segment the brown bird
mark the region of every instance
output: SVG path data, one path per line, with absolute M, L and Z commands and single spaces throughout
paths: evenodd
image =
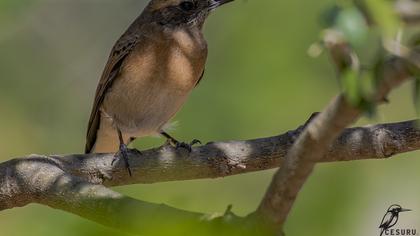
M 136 138 L 159 134 L 168 139 L 169 143 L 177 147 L 183 147 L 191 150 L 191 146 L 199 142 L 195 140 L 189 144 L 179 142 L 164 131 L 164 127 L 185 102 L 192 89 L 196 87 L 203 75 L 207 56 L 207 44 L 202 32 L 203 25 L 209 14 L 218 7 L 234 0 L 152 0 L 140 15 L 114 45 L 98 85 L 88 127 L 85 153 L 103 153 L 116 152 L 116 159 L 122 157 L 131 176 L 127 158 L 129 150 L 126 146 Z

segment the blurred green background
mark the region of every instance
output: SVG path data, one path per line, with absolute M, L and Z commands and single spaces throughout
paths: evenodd
M 245 139 L 275 135 L 297 127 L 305 121 L 312 112 L 321 110 L 339 90 L 334 70 L 325 55 L 313 60 L 307 54 L 308 47 L 319 38 L 321 14 L 335 1 L 327 0 L 312 1 L 308 0 L 237 0 L 237 2 L 216 11 L 209 19 L 205 28 L 210 54 L 204 79 L 175 119 L 180 125 L 173 134 L 181 140 L 199 139 L 205 142 L 214 140 Z M 143 0 L 0 0 L 0 159 L 4 160 L 32 153 L 46 154 L 79 153 L 83 151 L 86 127 L 96 85 L 112 45 L 145 5 Z M 399 224 L 420 228 L 420 203 L 418 199 L 420 177 L 418 151 L 389 160 L 323 164 L 319 165 L 299 196 L 285 228 L 287 235 L 377 235 L 379 222 L 390 204 L 397 203 L 414 211 L 404 215 Z M 256 208 L 271 178 L 273 170 L 214 180 L 204 180 L 120 187 L 115 190 L 140 199 L 200 212 L 223 212 L 229 204 L 233 204 L 235 213 L 246 215 Z M 124 235 L 70 214 L 38 205 L 0 212 L 0 236 L 90 235 Z M 373 120 L 363 118 L 359 124 L 407 120 L 415 117 L 409 84 L 392 93 L 390 104 L 381 107 Z M 163 139 L 151 138 L 137 141 L 136 146 L 142 149 L 164 143 Z

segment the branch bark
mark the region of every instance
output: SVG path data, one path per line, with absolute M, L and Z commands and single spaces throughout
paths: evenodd
M 233 227 L 232 220 L 219 225 L 218 218 L 213 219 L 203 214 L 181 210 L 161 204 L 148 203 L 125 196 L 101 185 L 90 183 L 82 178 L 68 174 L 54 158 L 45 158 L 33 156 L 23 159 L 16 159 L 0 165 L 0 178 L 1 182 L 0 191 L 0 210 L 33 203 L 37 203 L 66 211 L 107 226 L 127 232 L 139 235 L 156 235 L 156 232 L 165 233 L 164 235 L 188 235 L 188 232 L 195 232 L 199 235 L 208 235 L 218 229 L 224 235 L 233 229 L 240 233 L 241 228 Z M 234 218 L 229 214 L 230 219 Z
M 122 163 L 112 167 L 113 154 L 70 155 L 66 156 L 49 156 L 33 155 L 8 161 L 0 164 L 0 210 L 24 206 L 30 203 L 37 203 L 70 212 L 110 227 L 137 234 L 147 234 L 156 230 L 156 221 L 160 224 L 159 229 L 173 229 L 167 235 L 185 235 L 182 229 L 194 229 L 202 235 L 214 231 L 215 224 L 221 232 L 237 233 L 252 232 L 250 224 L 243 224 L 251 218 L 238 218 L 232 214 L 211 220 L 208 216 L 199 213 L 184 211 L 167 206 L 149 203 L 127 197 L 108 189 L 104 186 L 117 186 L 138 183 L 151 183 L 167 181 L 207 178 L 215 178 L 275 168 L 283 165 L 285 156 L 305 126 L 278 136 L 244 141 L 217 142 L 194 148 L 191 155 L 167 146 L 161 148 L 145 151 L 142 156 L 130 155 L 130 163 L 133 169 L 134 177 L 129 177 Z M 328 153 L 322 158 L 321 162 L 347 161 L 369 159 L 382 159 L 401 153 L 420 149 L 420 131 L 416 127 L 416 121 L 402 122 L 346 129 L 330 148 Z M 179 232 L 173 230 L 175 225 L 185 225 Z M 227 217 L 233 221 L 225 221 Z
M 409 24 L 416 24 L 420 23 L 420 3 L 417 2 L 419 1 L 407 0 L 400 0 L 395 2 L 395 8 L 402 20 Z
M 190 154 L 167 146 L 145 151 L 140 156 L 131 152 L 128 159 L 133 170 L 133 177 L 128 175 L 123 163 L 118 163 L 112 167 L 113 154 L 79 154 L 63 156 L 55 155 L 48 156 L 40 155 L 34 155 L 13 159 L 0 164 L 0 209 L 5 209 L 6 203 L 18 199 L 15 194 L 6 200 L 8 190 L 27 185 L 36 186 L 40 184 L 26 182 L 42 172 L 50 173 L 49 168 L 56 168 L 67 174 L 74 176 L 93 184 L 101 184 L 108 187 L 117 186 L 198 179 L 217 178 L 277 168 L 283 165 L 284 159 L 295 141 L 305 126 L 296 129 L 277 136 L 243 141 L 236 141 L 216 142 L 194 148 Z M 402 122 L 373 125 L 346 129 L 335 141 L 331 146 L 327 154 L 323 156 L 320 162 L 332 162 L 387 158 L 397 154 L 414 151 L 420 149 L 420 131 L 416 127 L 416 120 Z M 18 183 L 14 180 L 17 176 L 26 181 Z M 12 206 L 21 206 L 12 203 Z
M 285 159 L 284 163 L 275 174 L 269 187 L 255 214 L 265 225 L 272 228 L 274 232 L 280 232 L 283 226 L 300 190 L 312 172 L 316 163 L 321 161 L 329 149 L 331 145 L 345 128 L 355 122 L 363 112 L 362 109 L 351 104 L 346 98 L 343 93 L 332 100 L 332 102 L 316 117 L 312 120 L 293 146 Z M 381 63 L 376 74 L 378 78 L 378 84 L 375 92 L 372 96 L 370 102 L 377 104 L 387 100 L 386 97 L 392 89 L 398 86 L 403 82 L 411 77 L 407 64 L 407 59 L 394 56 Z M 353 70 L 358 68 L 359 64 L 357 57 L 352 51 L 351 47 L 333 31 L 325 36 L 326 45 L 337 68 L 340 74 L 346 70 Z

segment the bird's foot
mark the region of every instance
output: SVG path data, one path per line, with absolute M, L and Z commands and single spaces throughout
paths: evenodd
M 180 148 L 187 150 L 189 152 L 193 151 L 192 150 L 192 147 L 197 144 L 201 144 L 201 141 L 197 139 L 192 140 L 190 143 L 180 142 L 174 139 L 169 139 L 168 141 L 170 145 L 177 149 L 181 149 Z
M 114 158 L 111 164 L 114 165 L 115 162 L 121 159 L 123 159 L 125 166 L 130 176 L 132 176 L 132 173 L 129 162 L 128 155 L 130 152 L 136 155 L 142 155 L 141 151 L 140 151 L 136 149 L 129 149 L 126 144 L 121 144 L 119 148 L 119 150 L 114 156 Z
M 163 131 L 161 133 L 162 137 L 163 135 L 166 139 L 167 137 L 167 143 L 171 145 L 173 147 L 177 149 L 183 148 L 189 152 L 193 151 L 192 150 L 192 146 L 193 146 L 196 144 L 201 144 L 201 141 L 197 139 L 192 140 L 190 143 L 180 142 L 178 141 L 167 133 Z
M 201 141 L 197 139 L 192 140 L 190 143 L 181 142 L 177 142 L 175 148 L 177 149 L 181 148 L 185 149 L 189 152 L 190 152 L 192 151 L 192 147 L 197 144 L 201 144 Z

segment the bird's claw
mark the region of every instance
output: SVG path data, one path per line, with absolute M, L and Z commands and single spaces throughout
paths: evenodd
M 132 173 L 129 162 L 128 155 L 130 152 L 135 154 L 138 155 L 142 155 L 141 151 L 140 151 L 136 149 L 129 149 L 126 144 L 121 144 L 119 148 L 119 150 L 114 156 L 114 158 L 111 164 L 112 165 L 114 165 L 116 161 L 117 161 L 122 158 L 124 162 L 126 168 L 130 176 L 132 176 Z
M 195 146 L 193 145 L 200 144 L 201 146 L 202 142 L 200 141 L 201 140 L 195 139 L 190 142 L 190 146 Z
M 197 144 L 201 144 L 201 141 L 197 139 L 192 140 L 190 143 L 180 142 L 176 142 L 175 144 L 175 148 L 178 149 L 182 148 L 188 150 L 186 151 L 190 152 L 192 151 L 192 147 Z

